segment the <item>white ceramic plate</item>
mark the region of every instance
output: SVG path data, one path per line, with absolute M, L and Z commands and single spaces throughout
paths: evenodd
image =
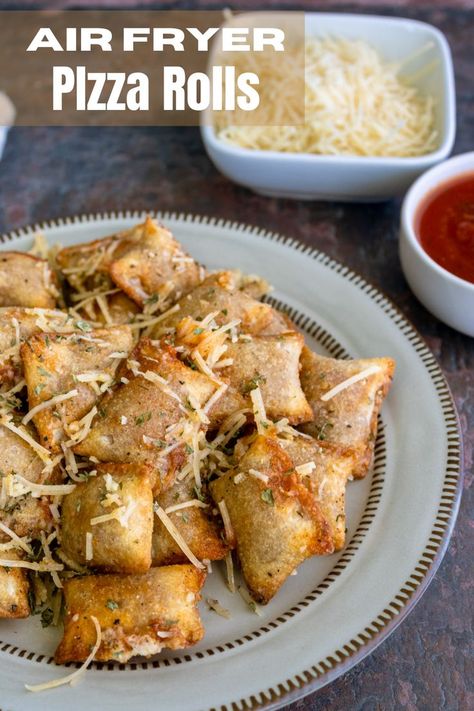
M 215 597 L 233 613 L 230 621 L 217 616 L 201 606 L 207 633 L 202 643 L 192 649 L 125 665 L 95 664 L 75 688 L 63 687 L 38 694 L 26 692 L 24 682 L 37 683 L 68 673 L 50 660 L 59 636 L 55 629 L 42 630 L 38 617 L 17 621 L 0 621 L 0 705 L 4 711 L 103 709 L 132 708 L 138 711 L 153 708 L 181 711 L 275 708 L 328 683 L 368 654 L 397 626 L 423 592 L 442 558 L 456 516 L 461 487 L 459 426 L 450 393 L 432 354 L 394 306 L 380 293 L 347 268 L 293 240 L 240 225 L 186 216 L 162 215 L 163 220 L 196 258 L 212 268 L 237 266 L 246 272 L 257 272 L 275 284 L 274 297 L 286 307 L 315 349 L 339 357 L 393 356 L 398 363 L 394 385 L 384 407 L 373 471 L 365 480 L 348 485 L 348 544 L 342 553 L 306 561 L 258 617 L 247 608 L 240 596 L 228 593 L 218 566 L 206 584 L 205 595 Z M 90 216 L 36 226 L 6 236 L 2 249 L 29 249 L 35 229 L 42 229 L 49 241 L 67 245 L 93 239 L 129 227 L 143 215 L 129 213 L 116 216 Z

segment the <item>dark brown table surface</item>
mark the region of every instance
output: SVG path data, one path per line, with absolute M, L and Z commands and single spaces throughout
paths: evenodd
M 388 711 L 394 709 L 429 711 L 474 709 L 472 620 L 474 580 L 473 568 L 473 497 L 472 486 L 474 430 L 474 339 L 463 336 L 437 321 L 413 297 L 402 275 L 396 249 L 400 201 L 364 205 L 322 202 L 301 202 L 261 198 L 223 178 L 208 160 L 197 129 L 149 128 L 18 128 L 11 131 L 0 170 L 0 232 L 54 217 L 124 209 L 155 209 L 205 214 L 245 222 L 291 235 L 349 265 L 387 293 L 421 332 L 442 366 L 457 402 L 464 439 L 465 474 L 464 491 L 457 524 L 444 561 L 425 595 L 407 620 L 367 659 L 327 687 L 289 707 L 294 711 Z M 391 7 L 372 1 L 363 4 L 319 3 L 321 10 L 335 5 L 340 10 L 406 15 L 436 24 L 446 35 L 453 51 L 457 92 L 458 129 L 455 154 L 474 149 L 474 14 L 472 1 L 421 3 L 397 1 Z M 223 7 L 222 3 L 165 2 L 160 7 L 210 8 Z M 79 0 L 68 6 L 100 5 L 129 6 L 135 3 L 105 2 L 90 3 Z M 290 3 L 262 2 L 259 7 L 295 7 Z M 236 4 L 240 9 L 258 5 L 248 0 Z M 64 2 L 49 2 L 48 6 L 66 6 Z M 308 3 L 305 9 L 316 9 L 314 3 Z

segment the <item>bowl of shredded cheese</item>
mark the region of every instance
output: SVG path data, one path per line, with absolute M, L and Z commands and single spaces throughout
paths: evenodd
M 304 47 L 295 47 L 293 51 L 303 53 L 305 120 L 298 125 L 281 125 L 281 107 L 283 101 L 287 113 L 301 98 L 291 73 L 291 61 L 285 69 L 270 59 L 260 64 L 261 90 L 266 93 L 265 112 L 259 118 L 259 125 L 246 125 L 230 112 L 216 112 L 204 119 L 201 128 L 204 143 L 211 159 L 220 171 L 236 182 L 265 195 L 305 199 L 374 200 L 386 199 L 403 193 L 420 173 L 449 156 L 455 136 L 455 95 L 451 55 L 445 36 L 431 25 L 406 19 L 341 14 L 309 13 L 306 17 Z

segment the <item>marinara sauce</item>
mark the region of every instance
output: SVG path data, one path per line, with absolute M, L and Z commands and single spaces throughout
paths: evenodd
M 417 234 L 423 248 L 429 256 L 441 266 L 453 274 L 474 284 L 474 173 L 469 173 L 446 182 L 431 192 L 425 199 L 418 211 L 417 222 Z

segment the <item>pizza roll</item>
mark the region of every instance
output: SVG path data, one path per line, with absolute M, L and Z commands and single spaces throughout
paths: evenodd
M 267 603 L 301 562 L 312 555 L 333 553 L 334 548 L 330 527 L 312 493 L 294 470 L 293 462 L 276 440 L 270 437 L 258 436 L 234 469 L 210 483 L 210 491 L 217 505 L 224 503 L 228 513 L 244 578 L 253 597 L 259 602 Z
M 29 586 L 26 574 L 24 569 L 11 567 L 4 567 L 0 565 L 0 618 L 27 618 L 30 614 L 30 610 L 28 596 Z M 0 558 L 11 561 L 20 559 L 16 552 L 12 550 L 4 552 L 0 552 Z
M 96 475 L 90 475 L 86 481 L 77 485 L 73 492 L 63 497 L 61 513 L 61 548 L 74 562 L 107 572 L 128 573 L 144 573 L 150 568 L 153 524 L 153 471 L 145 465 L 107 463 L 96 465 Z
M 301 384 L 313 411 L 314 421 L 304 425 L 302 429 L 319 441 L 323 441 L 350 449 L 353 459 L 352 477 L 363 478 L 371 466 L 377 431 L 377 419 L 382 403 L 390 388 L 396 363 L 391 358 L 376 358 L 356 360 L 338 360 L 317 355 L 305 347 L 302 354 Z
M 170 519 L 194 555 L 200 560 L 218 560 L 224 558 L 228 551 L 228 546 L 224 541 L 215 520 L 211 515 L 212 503 L 202 501 L 198 496 L 193 478 L 182 481 L 176 481 L 174 485 L 157 497 L 157 503 L 168 515 Z M 152 546 L 153 565 L 165 565 L 184 562 L 188 560 L 159 518 L 155 516 Z M 178 508 L 191 501 L 194 505 Z
M 132 353 L 128 361 L 129 369 L 123 372 L 121 381 L 102 398 L 100 405 L 100 410 L 87 437 L 75 447 L 74 451 L 79 454 L 95 457 L 101 461 L 124 462 L 150 462 L 159 469 L 165 486 L 173 482 L 175 472 L 183 467 L 192 456 L 205 427 L 206 418 L 201 408 L 216 391 L 217 385 L 207 376 L 192 369 L 179 360 L 176 352 L 172 347 L 142 339 Z
M 57 279 L 50 267 L 48 261 L 23 252 L 8 252 L 2 251 L 0 255 L 0 306 L 15 306 L 35 308 L 54 309 L 56 305 L 59 294 Z
M 300 355 L 304 342 L 303 335 L 296 333 L 288 333 L 277 336 L 253 337 L 249 340 L 240 340 L 234 343 L 229 343 L 224 357 L 232 359 L 232 364 L 219 370 L 219 375 L 224 382 L 230 384 L 227 390 L 212 409 L 211 416 L 213 422 L 219 422 L 236 410 L 251 408 L 251 391 L 259 386 L 268 418 L 275 421 L 286 417 L 292 425 L 306 422 L 312 418 L 312 412 L 300 385 L 299 364 Z
M 68 328 L 69 317 L 66 313 L 59 311 L 11 307 L 7 308 L 0 308 L 0 387 L 3 389 L 11 387 L 18 383 L 23 376 L 23 367 L 20 356 L 20 347 L 23 342 L 42 330 L 47 325 L 49 330 Z M 69 330 L 73 330 L 72 326 Z
M 38 538 L 41 531 L 50 531 L 52 524 L 52 516 L 49 506 L 49 500 L 45 496 L 34 497 L 29 493 L 18 496 L 10 496 L 7 476 L 17 475 L 34 484 L 47 483 L 47 474 L 43 472 L 45 465 L 31 445 L 15 432 L 11 431 L 4 423 L 0 427 L 0 495 L 0 521 L 20 537 Z M 21 426 L 20 417 L 16 415 L 11 424 L 25 434 L 27 438 L 35 439 L 35 434 L 32 428 Z M 0 531 L 0 541 L 6 542 L 11 539 L 5 534 Z
M 30 412 L 35 413 L 32 418 L 41 438 L 41 443 L 55 452 L 61 451 L 61 442 L 73 439 L 81 429 L 80 420 L 89 413 L 101 394 L 113 381 L 115 371 L 120 360 L 127 356 L 133 345 L 131 330 L 126 326 L 92 330 L 83 326 L 85 332 L 70 334 L 41 333 L 34 336 L 21 346 L 21 354 L 27 386 Z
M 148 217 L 144 223 L 133 229 L 121 246 L 120 253 L 116 252 L 109 267 L 109 272 L 112 279 L 131 299 L 141 306 L 152 303 L 157 307 L 152 310 L 161 311 L 185 294 L 198 284 L 201 278 L 201 270 L 198 264 L 186 253 L 168 230 Z
M 211 275 L 189 293 L 178 301 L 177 309 L 157 325 L 152 333 L 152 337 L 159 337 L 165 334 L 174 333 L 178 324 L 186 318 L 190 318 L 197 323 L 195 328 L 199 328 L 199 323 L 213 313 L 212 321 L 216 328 L 224 326 L 230 322 L 239 321 L 237 329 L 251 334 L 257 334 L 264 328 L 270 324 L 272 317 L 272 308 L 267 304 L 261 303 L 235 287 L 227 288 L 227 281 L 224 277 L 232 272 L 220 272 L 224 286 L 216 275 Z
M 200 591 L 205 580 L 205 573 L 188 564 L 151 568 L 146 574 L 129 576 L 99 575 L 76 578 L 64 582 L 65 611 L 64 634 L 55 654 L 55 661 L 59 664 L 72 661 L 79 662 L 86 659 L 97 639 L 97 633 L 90 616 L 96 617 L 101 629 L 101 643 L 95 658 L 98 662 L 115 660 L 122 663 L 137 655 L 148 657 L 165 649 L 179 649 L 191 646 L 203 637 L 204 631 L 196 605 L 200 598 Z
M 335 552 L 344 546 L 345 540 L 346 519 L 345 514 L 345 496 L 346 486 L 352 470 L 352 457 L 347 451 L 337 446 L 311 439 L 296 437 L 292 439 L 279 439 L 280 444 L 291 459 L 302 482 L 310 489 L 330 527 Z

